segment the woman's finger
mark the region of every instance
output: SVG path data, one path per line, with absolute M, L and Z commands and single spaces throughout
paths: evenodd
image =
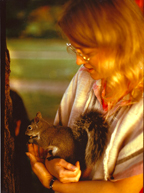
M 68 170 L 74 171 L 78 169 L 77 166 L 75 166 L 68 162 L 63 159 L 59 159 L 58 163 L 57 164 L 64 168 Z
M 78 176 L 72 177 L 66 177 L 59 180 L 63 183 L 65 183 L 78 182 L 81 176 L 81 171 L 79 171 L 77 175 Z
M 75 165 L 76 167 L 80 169 L 80 162 L 78 160 Z
M 81 175 L 80 165 L 78 161 L 75 166 L 69 163 L 62 159 L 55 159 L 50 161 L 46 160 L 45 159 L 45 163 L 46 167 L 50 173 L 58 179 L 63 183 L 70 182 L 74 182 L 79 181 L 79 179 Z
M 80 170 L 80 166 L 78 161 L 76 164 L 76 166 L 71 165 L 73 166 L 70 165 L 72 164 L 69 165 L 68 163 L 67 168 L 63 168 L 63 170 L 62 171 L 64 176 L 70 177 L 74 177 L 78 175 Z
M 29 157 L 32 168 L 33 166 L 37 161 L 37 160 L 33 154 L 29 152 L 26 152 L 26 155 Z
M 69 170 L 61 167 L 59 170 L 59 178 L 64 178 L 62 177 L 71 178 L 75 178 L 81 174 L 81 172 L 80 167 L 76 167 L 76 169 L 74 170 Z
M 28 150 L 31 154 L 35 156 L 36 160 L 40 162 L 44 162 L 44 158 L 41 158 L 37 155 L 39 154 L 35 152 L 38 150 L 38 146 L 34 144 L 28 144 Z
M 46 152 L 42 147 L 39 147 L 38 151 L 39 149 L 39 154 L 40 158 L 43 158 L 43 160 L 46 156 Z
M 34 144 L 33 145 L 36 158 L 37 157 L 39 157 L 39 149 L 38 145 Z
M 26 155 L 29 157 L 31 165 L 33 171 L 37 176 L 43 185 L 48 188 L 49 186 L 49 184 L 52 178 L 53 178 L 51 174 L 50 176 L 50 174 L 45 167 L 43 163 L 37 161 L 36 157 L 32 154 L 28 152 L 26 152 Z
M 61 181 L 63 183 L 78 182 L 81 176 L 81 173 L 80 166 L 79 162 L 76 162 L 76 167 L 77 169 L 73 171 L 69 170 L 67 170 L 63 168 L 63 170 L 60 170 L 59 175 L 59 181 Z
M 33 149 L 33 144 L 28 144 L 28 150 L 31 154 L 35 155 L 34 148 Z

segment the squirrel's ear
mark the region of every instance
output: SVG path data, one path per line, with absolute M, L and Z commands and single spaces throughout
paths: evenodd
M 39 117 L 35 117 L 34 120 L 34 122 L 38 123 L 39 121 Z
M 40 121 L 38 120 L 42 118 L 41 112 L 38 112 L 36 115 L 36 117 L 34 119 L 35 122 L 38 123 Z
M 36 115 L 36 117 L 41 118 L 42 118 L 41 112 L 38 112 Z

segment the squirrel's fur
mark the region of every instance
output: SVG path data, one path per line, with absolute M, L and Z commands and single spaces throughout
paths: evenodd
M 62 158 L 71 163 L 74 164 L 79 161 L 81 166 L 81 170 L 83 170 L 87 167 L 93 165 L 101 156 L 104 150 L 107 141 L 108 125 L 101 113 L 97 111 L 92 111 L 82 115 L 76 120 L 74 125 L 72 129 L 70 127 L 60 126 L 55 126 L 49 125 L 49 123 L 43 119 L 41 114 L 42 113 L 38 112 L 32 123 L 28 127 L 25 134 L 30 136 L 29 143 L 34 143 L 40 146 L 44 149 L 48 151 L 47 157 L 54 158 Z

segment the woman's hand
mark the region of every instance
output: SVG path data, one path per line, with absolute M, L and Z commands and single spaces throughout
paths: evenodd
M 46 160 L 45 161 L 45 165 L 48 171 L 54 176 L 61 182 L 63 183 L 78 182 L 80 178 L 81 174 L 80 165 L 78 161 L 75 166 L 67 162 L 63 159 L 59 159 L 57 158 L 50 161 Z
M 28 144 L 28 151 L 36 157 L 37 161 L 39 161 L 44 163 L 44 161 L 46 157 L 47 152 L 45 151 L 43 151 L 45 150 L 37 145 L 33 144 Z
M 38 154 L 37 157 L 35 151 L 35 150 L 33 145 L 31 144 L 29 144 L 28 147 L 29 152 L 28 152 L 25 154 L 29 157 L 31 165 L 33 171 L 37 176 L 43 185 L 44 186 L 47 188 L 49 188 L 49 186 L 50 182 L 53 177 L 48 171 L 45 166 L 42 162 L 43 162 L 43 159 L 39 158 Z

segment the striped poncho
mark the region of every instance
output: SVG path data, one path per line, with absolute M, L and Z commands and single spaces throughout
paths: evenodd
M 108 139 L 108 143 L 106 148 L 102 156 L 96 163 L 92 170 L 90 175 L 90 179 L 95 180 L 109 180 L 113 181 L 125 178 L 139 174 L 143 172 L 143 96 L 140 101 L 132 105 L 122 106 L 118 105 L 116 110 L 113 114 L 108 117 L 108 121 L 110 125 Z M 86 110 L 97 109 L 103 113 L 105 112 L 102 105 L 101 100 L 98 89 L 101 87 L 101 82 L 100 80 L 96 82 L 91 77 L 89 73 L 85 71 L 80 69 L 73 78 L 64 94 L 55 118 L 54 124 L 59 126 L 59 124 L 73 128 L 74 122 L 79 116 L 81 114 L 85 112 Z

